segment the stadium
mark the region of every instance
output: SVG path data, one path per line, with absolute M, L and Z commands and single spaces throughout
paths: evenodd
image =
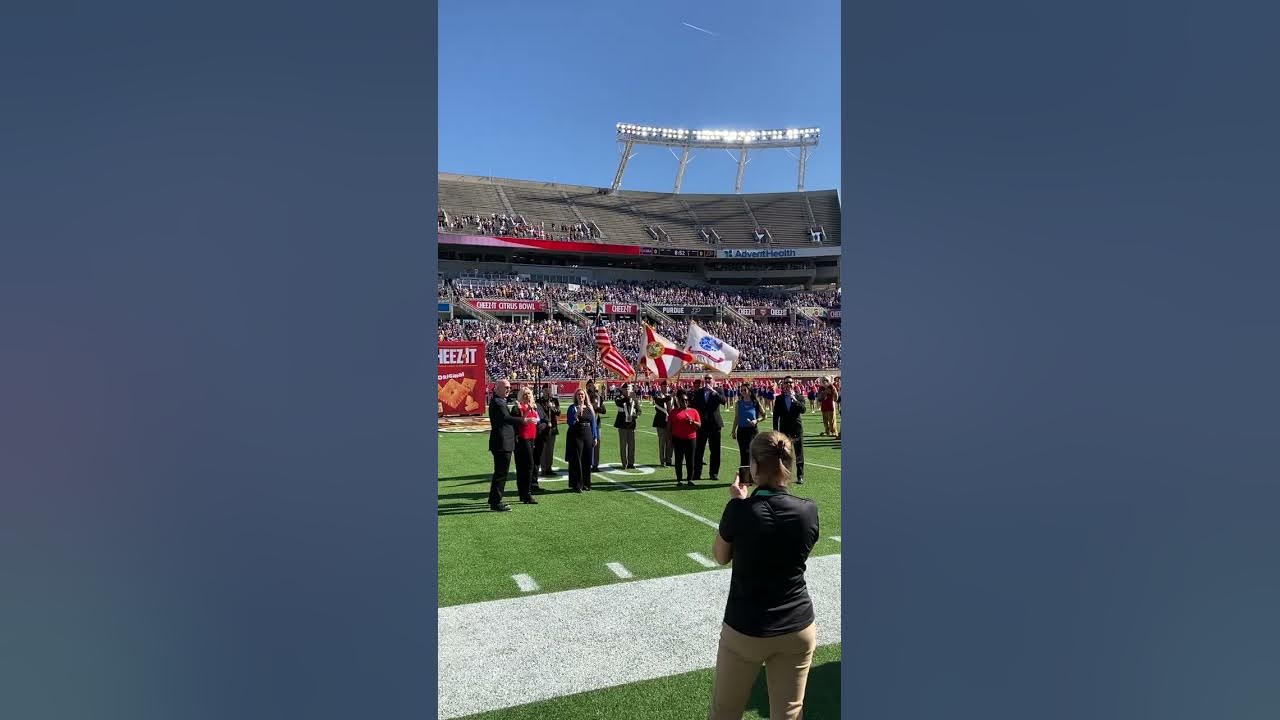
M 769 407 L 783 377 L 792 376 L 811 407 L 805 421 L 806 483 L 793 491 L 819 503 L 821 532 L 805 573 L 819 622 L 819 646 L 810 676 L 805 718 L 838 717 L 840 637 L 840 434 L 825 425 L 817 406 L 822 378 L 840 380 L 840 204 L 837 190 L 804 190 L 804 153 L 801 157 L 796 191 L 740 193 L 747 148 L 808 147 L 817 142 L 817 129 L 692 136 L 695 131 L 618 125 L 618 140 L 625 148 L 611 187 L 439 173 L 439 516 L 440 718 L 705 717 L 729 572 L 707 559 L 739 451 L 724 431 L 722 477 L 687 488 L 675 487 L 673 469 L 660 463 L 650 393 L 660 381 L 682 388 L 711 371 L 703 361 L 676 364 L 668 377 L 653 337 L 680 349 L 695 331 L 712 336 L 738 354 L 729 372 L 716 372 L 727 394 L 726 419 L 739 385 L 748 383 Z M 551 388 L 566 403 L 576 390 L 598 383 L 606 409 L 601 421 L 597 493 L 569 494 L 563 435 L 536 506 L 515 504 L 515 512 L 491 513 L 485 497 L 492 473 L 486 412 L 491 389 L 499 379 L 520 387 Z M 742 152 L 734 193 L 680 193 L 690 146 L 730 146 Z M 633 141 L 685 149 L 671 193 L 621 188 Z M 609 409 L 622 383 L 630 382 L 641 400 L 633 468 L 622 463 Z M 768 709 L 762 672 L 746 718 L 766 717 Z M 496 684 L 467 682 L 477 676 L 502 677 Z

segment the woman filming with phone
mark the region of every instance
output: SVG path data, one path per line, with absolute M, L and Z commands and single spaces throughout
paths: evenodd
M 818 509 L 812 500 L 793 496 L 787 490 L 795 457 L 791 439 L 776 430 L 758 433 L 749 445 L 749 473 L 757 488 L 753 492 L 741 476 L 735 477 L 713 546 L 714 557 L 721 565 L 734 562 L 719 644 L 709 720 L 740 720 L 762 664 L 766 669 L 771 719 L 796 720 L 801 717 L 808 675 L 816 645 L 816 620 L 804 576 L 807 559 L 819 535 Z

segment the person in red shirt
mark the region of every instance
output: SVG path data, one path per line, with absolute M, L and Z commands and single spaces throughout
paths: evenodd
M 675 411 L 670 415 L 669 423 L 675 459 L 676 483 L 677 487 L 682 487 L 685 483 L 682 474 L 682 468 L 690 479 L 686 482 L 691 488 L 694 484 L 693 479 L 694 445 L 702 420 L 697 410 L 690 407 L 688 395 L 683 389 L 676 392 Z
M 532 487 L 534 468 L 533 445 L 537 434 L 538 413 L 534 400 L 532 389 L 525 387 L 520 390 L 518 397 L 518 413 L 527 420 L 518 430 L 514 453 L 517 472 L 517 487 L 521 502 L 525 504 L 538 504 L 532 493 Z

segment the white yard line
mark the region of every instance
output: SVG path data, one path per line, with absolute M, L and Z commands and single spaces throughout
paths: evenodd
M 629 492 L 634 493 L 671 509 L 681 514 L 703 523 L 708 526 L 718 530 L 719 527 L 717 523 L 665 500 L 643 491 L 641 491 L 632 486 L 622 482 L 614 480 L 606 475 L 599 476 L 612 483 L 621 486 Z
M 539 594 L 439 609 L 438 694 L 441 720 L 713 667 L 731 570 L 721 569 L 678 576 L 633 581 L 577 590 Z M 822 555 L 808 560 L 806 578 L 817 618 L 819 646 L 841 642 L 840 556 Z M 584 617 L 583 610 L 608 608 Z M 477 682 L 477 678 L 500 678 L 498 682 Z
M 533 592 L 537 591 L 541 588 L 530 575 L 524 574 L 517 574 L 512 576 L 512 578 L 522 592 Z
M 640 490 L 624 482 L 616 480 L 604 473 L 593 473 L 593 479 L 603 479 L 622 488 L 626 491 L 636 494 L 702 523 L 718 531 L 718 523 L 649 493 Z M 567 480 L 567 475 L 563 477 L 547 478 L 540 479 L 539 482 L 557 482 Z M 602 463 L 602 468 L 609 467 L 610 463 Z M 553 465 L 556 469 L 560 468 Z
M 687 553 L 687 557 L 706 568 L 713 568 L 717 567 L 717 563 L 697 552 Z
M 614 562 L 610 562 L 605 564 L 611 572 L 612 571 L 617 577 L 624 579 L 628 579 L 633 577 L 633 574 L 624 566 L 620 563 Z
M 812 462 L 806 460 L 805 465 L 808 466 L 820 467 L 826 469 L 830 469 L 839 472 L 842 470 L 838 467 L 829 466 L 818 463 Z
M 841 471 L 841 467 L 834 467 L 806 460 L 805 465 L 808 466 L 821 467 L 821 468 L 834 470 L 838 472 Z M 726 444 L 722 442 L 722 447 L 731 450 L 736 453 L 738 452 L 738 447 L 732 445 Z M 642 431 L 652 435 L 657 436 L 657 433 L 650 430 L 642 430 Z
M 710 527 L 718 530 L 718 523 L 649 493 L 640 490 L 626 483 L 613 479 L 605 473 L 593 473 L 593 479 L 602 479 L 622 487 L 626 491 L 636 494 L 702 523 Z M 538 482 L 558 482 L 567 480 L 567 475 L 562 477 L 548 478 L 542 478 Z M 610 463 L 602 463 L 602 468 L 609 467 Z M 562 469 L 553 465 L 557 470 Z
M 841 537 L 842 536 L 832 536 L 829 538 L 837 542 L 842 542 Z

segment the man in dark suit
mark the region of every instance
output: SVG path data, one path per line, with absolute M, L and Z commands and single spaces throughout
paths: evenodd
M 701 424 L 698 430 L 695 451 L 694 480 L 702 480 L 704 450 L 710 449 L 710 481 L 719 482 L 718 473 L 720 465 L 721 433 L 723 426 L 721 408 L 725 403 L 724 397 L 717 388 L 713 377 L 707 373 L 702 380 L 701 387 L 695 385 L 691 406 L 699 413 Z
M 490 400 L 488 410 L 491 428 L 489 448 L 494 457 L 494 469 L 488 497 L 488 503 L 491 510 L 502 512 L 512 509 L 502 501 L 509 472 L 512 455 L 515 449 L 516 430 L 525 424 L 526 420 L 509 402 L 510 382 L 504 379 L 496 382 L 493 396 Z M 527 422 L 537 422 L 531 418 Z
M 791 375 L 783 379 L 779 396 L 773 402 L 773 429 L 787 435 L 793 442 L 795 454 L 797 484 L 804 484 L 803 427 L 803 415 L 806 411 L 805 400 L 795 390 Z

